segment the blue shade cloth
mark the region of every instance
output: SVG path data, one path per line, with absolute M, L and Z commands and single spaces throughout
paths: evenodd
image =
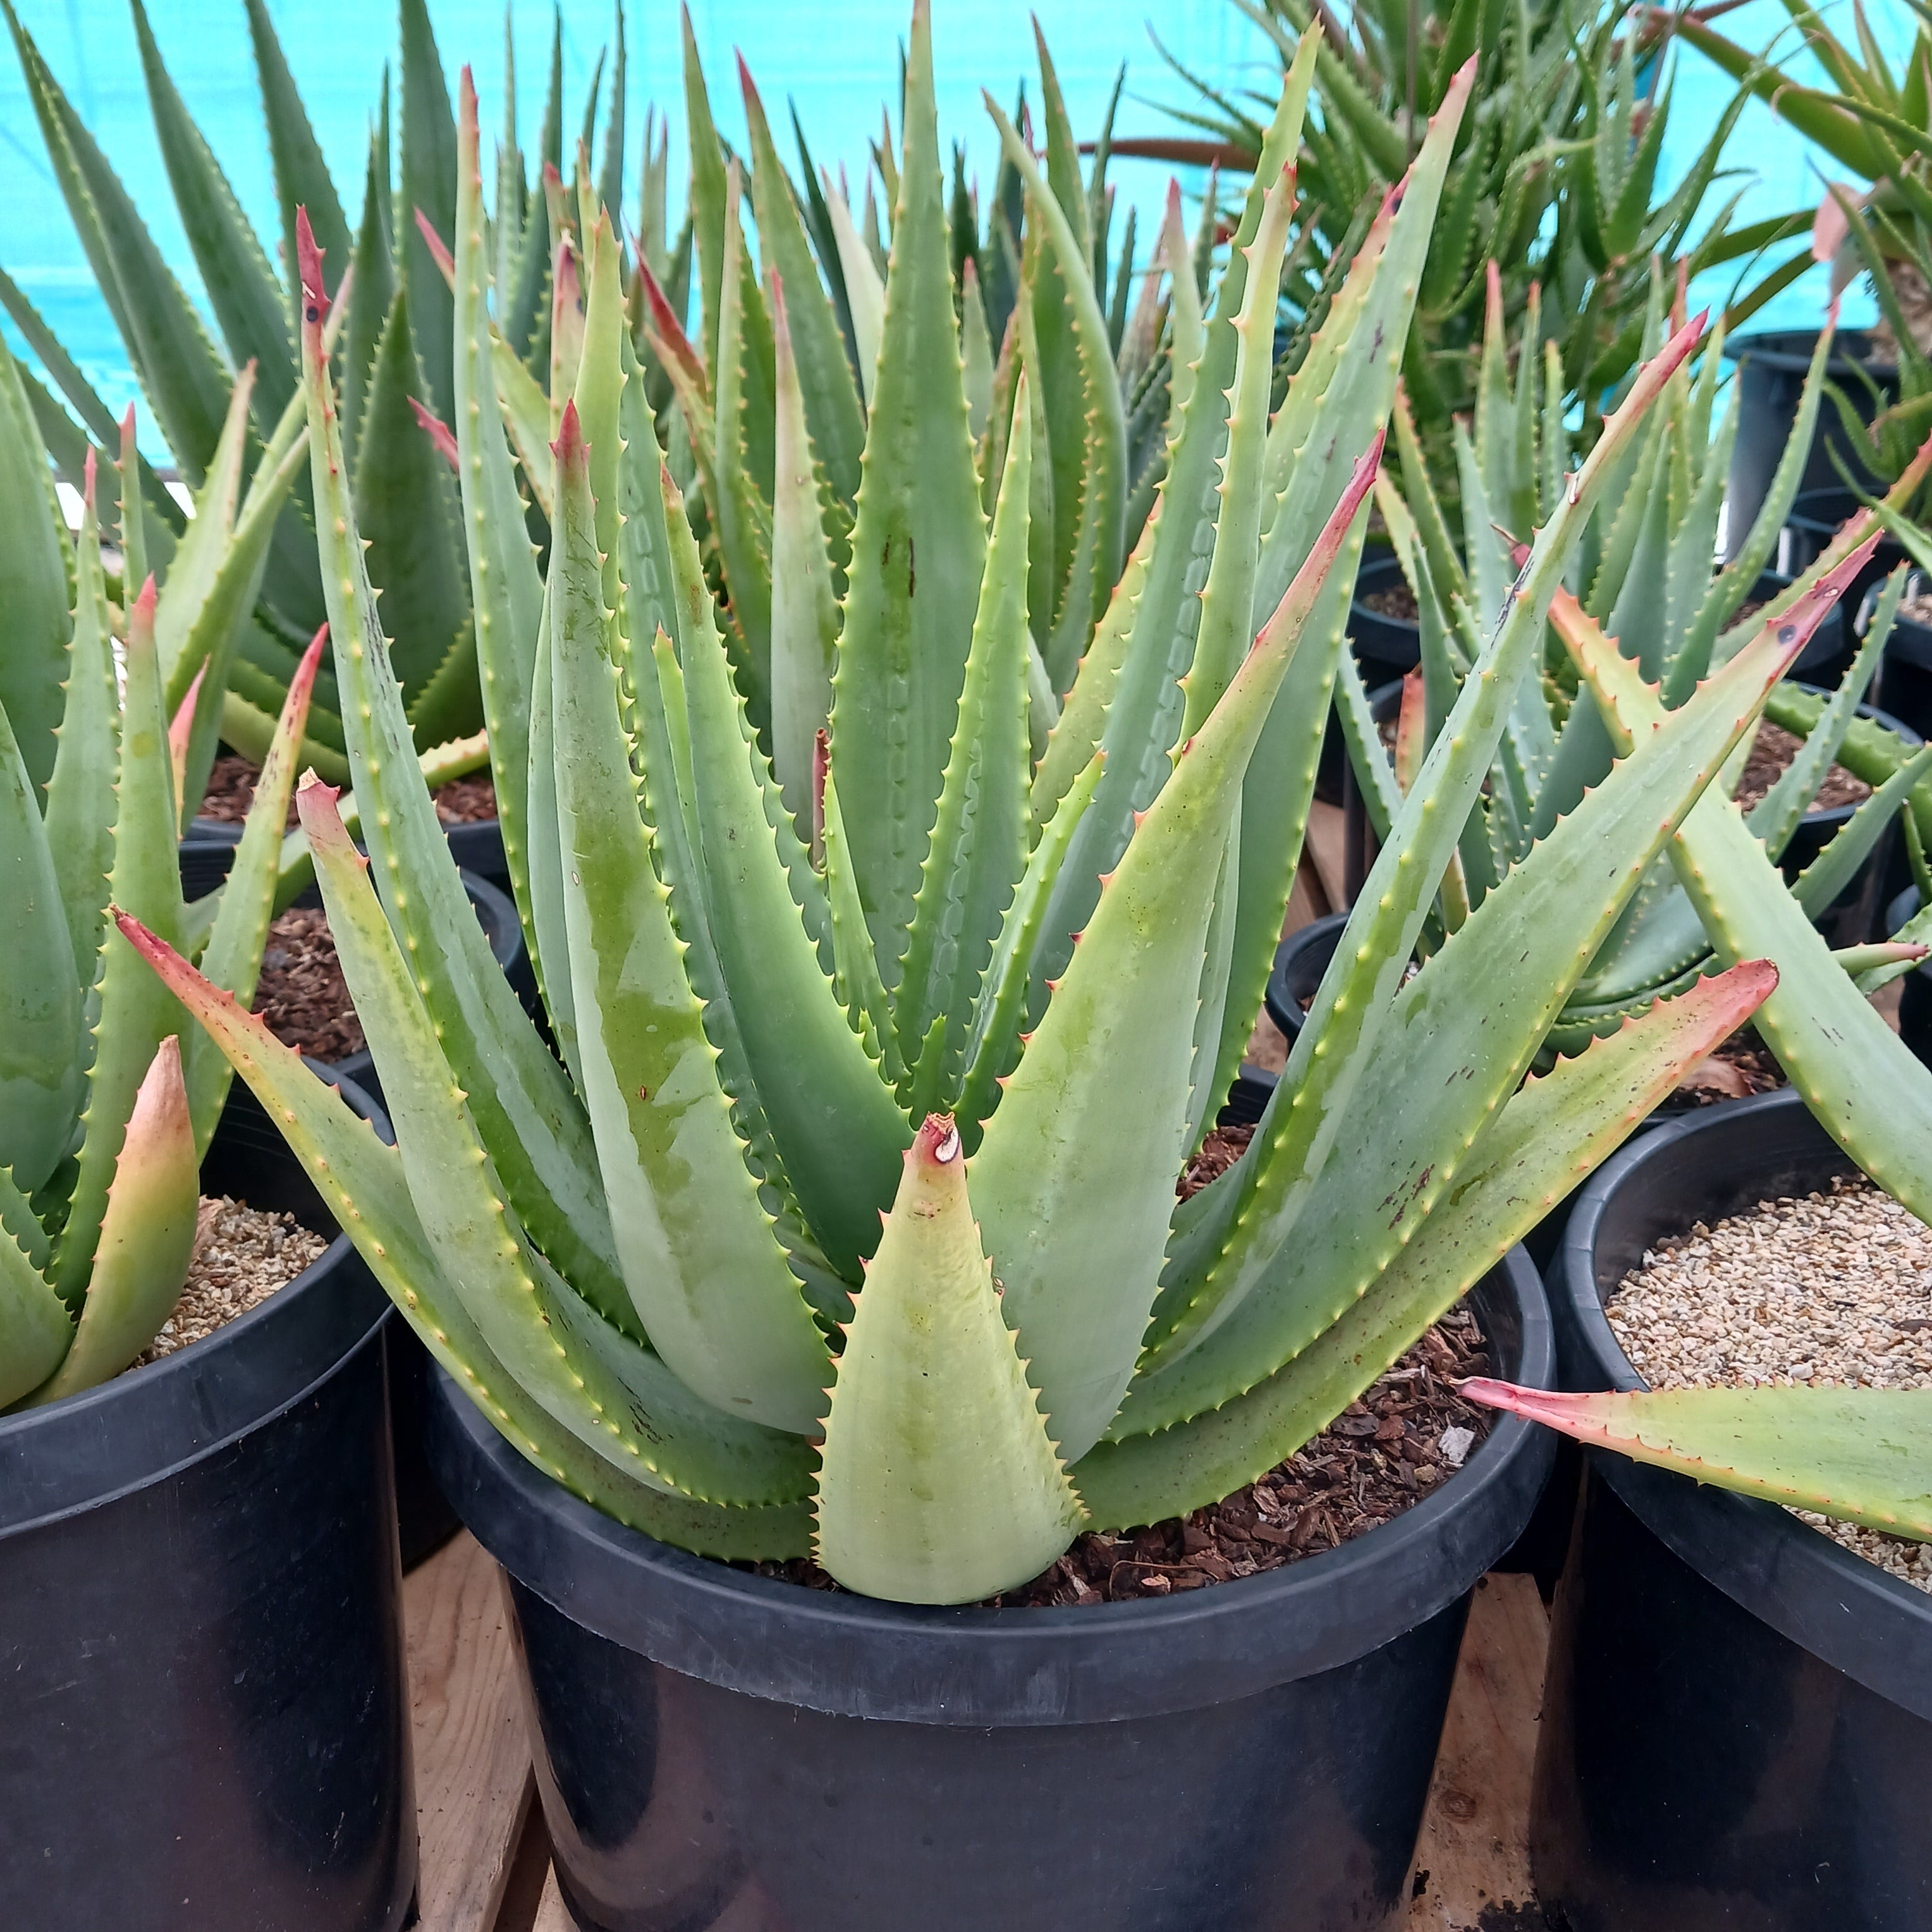
M 1226 0 L 934 0 L 934 46 L 943 139 L 965 144 L 969 172 L 989 183 L 998 147 L 978 96 L 983 85 L 1008 104 L 1023 77 L 1036 98 L 1030 19 L 1036 5 L 1050 40 L 1075 128 L 1085 138 L 1096 128 L 1120 63 L 1129 64 L 1118 126 L 1125 132 L 1179 131 L 1154 104 L 1187 98 L 1148 39 L 1147 26 L 1196 71 L 1232 93 L 1278 86 L 1279 64 L 1268 43 Z M 692 15 L 722 130 L 742 140 L 733 50 L 743 49 L 791 160 L 782 104 L 795 99 L 818 160 L 848 171 L 856 200 L 882 104 L 894 98 L 910 0 L 842 0 L 836 8 L 788 0 L 694 0 Z M 11 46 L 0 60 L 0 258 L 112 408 L 135 398 L 131 375 L 52 178 Z M 125 0 L 20 0 L 29 31 L 131 190 L 171 265 L 198 296 L 199 286 L 161 168 Z M 249 38 L 241 0 L 151 0 L 150 16 L 165 60 L 273 256 L 280 239 Z M 359 211 L 369 120 L 397 35 L 393 0 L 271 0 L 271 10 L 352 222 Z M 627 10 L 630 68 L 627 193 L 633 197 L 644 106 L 655 100 L 670 119 L 674 201 L 682 199 L 684 134 L 675 0 L 635 0 Z M 1754 102 L 1738 123 L 1726 160 L 1748 186 L 1737 220 L 1816 204 L 1823 189 L 1816 156 Z M 450 76 L 466 59 L 475 67 L 488 146 L 502 117 L 503 16 L 498 0 L 431 0 L 431 16 Z M 1700 56 L 1678 56 L 1678 92 L 1662 176 L 1676 180 L 1730 95 L 1730 83 Z M 567 0 L 562 9 L 566 130 L 573 137 L 597 50 L 611 34 L 611 13 L 595 0 Z M 525 0 L 515 19 L 522 144 L 535 145 L 548 69 L 550 11 Z M 1140 253 L 1151 248 L 1167 170 L 1157 164 L 1122 161 L 1111 171 L 1121 198 L 1140 207 Z M 1779 0 L 1753 0 L 1720 23 L 1742 44 L 1762 47 L 1790 28 Z M 1755 326 L 1803 327 L 1816 322 L 1824 295 L 1822 269 L 1784 293 Z M 1873 0 L 1868 10 L 1888 48 L 1909 45 L 1911 16 L 1904 0 Z M 1706 278 L 1698 297 L 1721 303 L 1738 274 L 1735 267 Z M 1870 298 L 1855 289 L 1845 304 L 1847 322 L 1869 316 Z M 1824 11 L 1849 38 L 1850 11 L 1840 1 Z

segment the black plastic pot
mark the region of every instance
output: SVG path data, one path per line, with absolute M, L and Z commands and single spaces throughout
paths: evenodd
M 1856 495 L 1840 485 L 1800 492 L 1780 534 L 1775 557 L 1776 569 L 1786 578 L 1795 578 L 1809 568 L 1846 521 L 1859 513 L 1862 507 Z M 1851 623 L 1871 590 L 1907 557 L 1902 547 L 1888 535 L 1883 535 L 1869 560 L 1850 581 L 1836 608 L 1846 622 L 1846 659 L 1849 662 Z M 1816 638 L 1801 658 L 1798 668 L 1831 682 L 1837 680 L 1817 668 Z
M 384 1364 L 389 1304 L 342 1238 L 267 1304 L 203 1342 L 68 1401 L 0 1420 L 0 1916 L 22 1932 L 386 1932 L 404 1924 L 416 1882 L 416 1842 Z M 238 1082 L 202 1167 L 203 1184 L 333 1234 L 333 1222 L 278 1133 Z
M 484 879 L 502 889 L 508 890 L 509 876 L 500 820 L 494 819 L 446 825 L 446 833 L 458 868 Z
M 1778 1932 L 1919 1932 L 1932 1922 L 1932 1836 L 1924 1828 L 1932 1786 L 1932 1598 L 1858 1558 L 1780 1509 L 1591 1450 L 1576 1533 L 1556 1604 L 1530 1832 L 1540 1897 L 1567 1912 L 1574 1932 L 1694 1932 L 1721 1926 Z M 1554 1299 L 1566 1387 L 1641 1387 L 1603 1316 L 1601 1298 L 1658 1238 L 1780 1196 L 1809 1192 L 1851 1169 L 1850 1162 L 1790 1090 L 1742 1101 L 1652 1130 L 1614 1157 L 1588 1185 L 1572 1216 Z
M 1725 343 L 1724 355 L 1738 365 L 1742 412 L 1727 480 L 1727 554 L 1736 554 L 1766 496 L 1794 427 L 1805 376 L 1818 338 L 1816 330 L 1753 333 Z M 1843 329 L 1837 336 L 1826 371 L 1861 419 L 1869 423 L 1874 413 L 1873 382 L 1888 400 L 1897 398 L 1897 370 L 1873 359 L 1868 332 Z M 1801 491 L 1843 487 L 1834 453 L 1857 476 L 1875 481 L 1828 396 L 1822 403 L 1801 484 Z
M 1359 570 L 1346 631 L 1366 682 L 1372 689 L 1392 677 L 1399 678 L 1420 662 L 1418 626 L 1415 619 L 1394 617 L 1369 608 L 1364 600 L 1370 594 L 1406 587 L 1406 580 L 1394 554 L 1384 553 L 1365 559 Z
M 196 816 L 178 846 L 178 859 L 184 898 L 191 903 L 217 890 L 227 877 L 243 829 L 240 824 Z
M 431 1391 L 431 1456 L 466 1522 L 506 1568 L 542 1796 L 566 1901 L 586 1932 L 1291 1932 L 1384 1924 L 1399 1914 L 1471 1588 L 1530 1513 L 1552 1452 L 1504 1424 L 1434 1497 L 1346 1546 L 1267 1574 L 1155 1602 L 1046 1610 L 929 1610 L 812 1592 L 683 1554 L 608 1520 L 536 1471 L 440 1373 Z M 1510 1371 L 1537 1379 L 1550 1362 L 1538 1279 L 1517 1250 L 1476 1292 L 1488 1333 Z

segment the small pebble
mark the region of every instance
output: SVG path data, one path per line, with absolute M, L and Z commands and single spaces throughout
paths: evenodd
M 1474 1442 L 1474 1432 L 1460 1426 L 1445 1429 L 1439 1438 L 1438 1448 L 1442 1461 L 1450 1468 L 1460 1468 Z
M 1790 1384 L 1932 1389 L 1932 1228 L 1860 1177 L 1835 1180 L 1829 1192 L 1762 1202 L 1754 1209 L 1658 1245 L 1615 1289 L 1605 1308 L 1613 1333 L 1633 1364 L 1653 1388 L 1748 1387 Z M 1932 1594 L 1932 1546 L 1794 1511 L 1846 1548 Z
M 206 1337 L 263 1302 L 322 1256 L 328 1244 L 287 1214 L 255 1210 L 225 1196 L 202 1198 L 197 1221 L 196 1252 L 180 1300 L 135 1367 L 154 1362 Z

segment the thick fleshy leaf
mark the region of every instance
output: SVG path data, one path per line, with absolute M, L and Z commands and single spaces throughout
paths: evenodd
M 42 1270 L 47 1259 L 46 1240 L 28 1203 L 3 1167 L 0 1167 L 0 1412 L 22 1399 L 54 1372 L 74 1339 L 74 1318 L 48 1283 Z
M 399 206 L 405 211 L 422 211 L 446 247 L 454 231 L 458 172 L 458 141 L 447 85 L 424 0 L 400 0 L 401 29 L 401 130 Z M 411 219 L 398 238 L 403 285 L 409 297 L 410 335 L 425 381 L 425 400 L 446 422 L 454 417 L 453 299 L 430 242 Z
M 604 610 L 588 468 L 574 408 L 567 408 L 558 453 L 559 518 L 551 579 L 556 800 L 579 1064 L 624 1278 L 652 1346 L 686 1386 L 727 1413 L 802 1433 L 812 1431 L 823 1405 L 826 1351 L 757 1196 L 689 983 L 635 793 L 620 704 L 614 629 Z
M 950 236 L 938 146 L 928 0 L 916 0 L 906 74 L 904 150 L 884 323 L 862 468 L 832 710 L 832 752 L 860 890 L 886 985 L 893 986 L 950 746 L 985 556 L 985 531 L 968 430 L 950 268 Z
M 104 587 L 90 450 L 81 528 L 75 547 L 76 594 L 63 712 L 45 808 L 46 837 L 68 925 L 74 968 L 84 985 L 92 985 L 101 944 L 113 849 L 119 704 L 113 663 L 111 622 Z
M 632 1469 L 621 1468 L 560 1424 L 502 1366 L 453 1288 L 411 1201 L 401 1160 L 298 1056 L 134 920 L 123 918 L 121 930 L 210 1035 L 262 1101 L 374 1275 L 427 1347 L 517 1450 L 545 1473 L 619 1520 L 699 1552 L 730 1558 L 800 1555 L 807 1543 L 809 1515 L 803 1503 L 724 1509 L 670 1494 Z
M 1100 1444 L 1077 1466 L 1078 1483 L 1097 1522 L 1123 1527 L 1185 1513 L 1232 1492 L 1293 1454 L 1355 1399 L 1670 1095 L 1683 1072 L 1744 1022 L 1776 980 L 1774 969 L 1751 962 L 1656 1006 L 1520 1088 L 1484 1132 L 1470 1168 L 1364 1296 L 1276 1372 L 1222 1406 L 1171 1430 Z
M 67 572 L 46 451 L 10 350 L 0 340 L 0 698 L 36 800 L 47 784 L 55 764 L 70 626 Z
M 760 1102 L 806 1220 L 836 1269 L 850 1280 L 877 1240 L 876 1217 L 890 1197 L 910 1127 L 848 1022 L 802 915 L 796 892 L 818 892 L 808 869 L 796 876 L 778 850 L 791 830 L 745 718 L 742 700 L 734 688 L 689 527 L 668 478 L 662 479 L 677 586 L 682 669 L 708 925 Z M 814 910 L 829 924 L 821 898 Z
M 1700 1482 L 1914 1540 L 1932 1540 L 1932 1390 L 1785 1385 L 1561 1395 L 1480 1378 L 1460 1384 L 1467 1397 L 1552 1426 L 1576 1440 L 1694 1478 Z
M 110 1379 L 131 1364 L 146 1349 L 179 1299 L 194 1252 L 199 1202 L 198 1159 L 184 1082 L 179 1039 L 172 1035 L 161 1041 L 136 1092 L 109 1192 L 90 1280 L 73 1340 L 56 1373 L 34 1393 L 33 1406 L 57 1400 Z
M 305 784 L 298 801 L 343 967 L 380 1073 L 412 1200 L 424 1232 L 491 1352 L 555 1420 L 636 1480 L 710 1502 L 760 1503 L 796 1500 L 808 1486 L 808 1453 L 796 1438 L 725 1416 L 694 1396 L 657 1358 L 601 1318 L 545 1265 L 507 1214 L 492 1167 L 365 874 L 367 866 L 342 830 L 327 788 Z
M 239 843 L 220 893 L 220 904 L 200 961 L 202 973 L 216 988 L 251 1006 L 259 982 L 269 927 L 275 913 L 280 856 L 314 680 L 326 643 L 326 627 L 316 635 L 298 666 L 259 773 Z M 188 1035 L 186 1049 L 187 1087 L 197 1156 L 206 1152 L 227 1094 L 232 1070 L 209 1037 L 198 1030 Z
M 934 1023 L 945 1025 L 934 1091 L 940 1108 L 949 1103 L 962 1071 L 974 1005 L 1002 921 L 1026 862 L 1028 845 L 1028 534 L 1032 442 L 1023 374 L 984 572 L 953 737 L 907 944 L 895 1007 L 900 1052 L 908 1064 L 916 1063 Z M 919 1095 L 913 1105 L 916 1114 L 938 1110 Z
M 771 303 L 778 369 L 775 490 L 772 512 L 770 659 L 773 774 L 802 838 L 808 829 L 814 748 L 830 717 L 839 620 L 822 518 L 816 456 L 789 326 L 790 311 L 782 282 L 774 275 Z
M 1229 838 L 1245 770 L 1321 586 L 1375 475 L 1378 443 L 1362 464 L 1324 536 L 1218 704 L 1141 821 L 988 1127 L 973 1166 L 986 1239 L 1057 1442 L 1070 1461 L 1086 1453 L 1114 1415 L 1130 1377 L 1165 1256 L 1172 1185 L 1186 1150 L 1196 1013 L 1218 866 L 1201 862 Z
M 284 260 L 292 262 L 296 255 L 296 210 L 304 207 L 316 239 L 325 255 L 345 263 L 350 258 L 350 238 L 341 206 L 273 24 L 267 0 L 245 0 L 282 223 Z
M 69 1306 L 79 1310 L 86 1297 L 109 1192 L 135 1098 L 162 1040 L 182 1030 L 181 1009 L 115 932 L 105 935 L 77 1174 L 55 1256 L 52 1281 Z M 112 901 L 174 944 L 179 942 L 184 916 L 178 865 L 176 806 L 154 634 L 152 579 L 128 614 L 112 870 L 110 876 Z
M 389 914 L 406 944 L 440 960 L 425 994 L 450 1062 L 520 1221 L 554 1265 L 598 1310 L 628 1310 L 586 1119 L 562 1069 L 535 1032 L 503 975 L 470 908 L 420 770 L 355 528 L 320 332 L 321 266 L 310 246 L 301 262 L 304 359 L 319 543 L 351 771 L 365 814 L 361 822 Z
M 1018 1353 L 969 1204 L 962 1141 L 950 1118 L 928 1117 L 904 1156 L 904 1174 L 848 1331 L 826 1426 L 818 1488 L 814 1549 L 820 1564 L 848 1588 L 901 1602 L 968 1603 L 1030 1580 L 1064 1550 L 1084 1521 Z

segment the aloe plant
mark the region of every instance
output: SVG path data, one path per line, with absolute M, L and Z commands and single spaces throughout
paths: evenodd
M 1453 89 L 1278 409 L 1269 415 L 1276 284 L 1313 46 L 1291 74 L 1246 200 L 1136 554 L 1102 616 L 1041 757 L 1029 735 L 1028 585 L 1035 446 L 1024 369 L 988 525 L 969 430 L 926 13 L 914 13 L 879 347 L 843 596 L 832 600 L 830 549 L 800 570 L 801 622 L 773 626 L 814 752 L 802 829 L 748 722 L 745 667 L 724 635 L 624 325 L 621 266 L 608 222 L 593 217 L 577 371 L 544 484 L 554 541 L 541 580 L 494 380 L 490 262 L 474 103 L 466 76 L 454 260 L 460 474 L 487 687 L 509 694 L 490 736 L 524 749 L 519 899 L 536 942 L 556 1054 L 536 1034 L 464 914 L 446 843 L 414 779 L 406 720 L 362 557 L 321 332 L 324 272 L 303 234 L 305 379 L 326 585 L 367 863 L 340 824 L 332 792 L 305 784 L 298 799 L 350 987 L 386 1086 L 392 1148 L 346 1112 L 259 1024 L 130 912 L 119 928 L 233 1062 L 343 1210 L 343 1226 L 439 1360 L 520 1451 L 619 1520 L 725 1558 L 812 1551 L 850 1587 L 932 1602 L 970 1600 L 1019 1584 L 1084 1528 L 1156 1520 L 1218 1499 L 1271 1467 L 1324 1425 L 1445 1310 L 1670 1088 L 1681 1069 L 1747 1016 L 1775 976 L 1746 962 L 1525 1083 L 1536 1048 L 1589 958 L 1823 608 L 1816 598 L 1745 646 L 1672 713 L 1486 898 L 1418 975 L 1406 968 L 1526 680 L 1534 688 L 1545 610 L 1600 500 L 1698 327 L 1661 350 L 1557 502 L 1388 841 L 1265 1119 L 1222 1179 L 1177 1208 L 1175 1180 L 1208 1130 L 1258 1005 L 1297 857 L 1414 284 L 1472 74 Z M 800 335 L 788 287 L 771 311 L 800 555 L 822 530 L 809 416 L 792 391 Z M 1099 308 L 1072 223 L 1010 123 L 1001 137 L 1090 322 Z
M 0 545 L 10 640 L 0 706 L 0 858 L 8 884 L 3 915 L 10 968 L 0 1003 L 0 1407 L 50 1402 L 109 1379 L 136 1359 L 174 1309 L 190 1262 L 198 1211 L 198 1166 L 226 1095 L 232 1070 L 107 922 L 109 899 L 199 961 L 207 980 L 247 1002 L 254 994 L 274 901 L 283 831 L 309 695 L 325 640 L 318 634 L 298 663 L 230 878 L 214 899 L 183 906 L 176 836 L 199 713 L 190 703 L 169 716 L 168 680 L 260 573 L 262 536 L 308 434 L 298 412 L 277 427 L 237 524 L 233 507 L 248 385 L 239 384 L 194 520 L 160 596 L 150 574 L 123 612 L 110 602 L 103 566 L 92 450 L 82 461 L 82 520 L 70 542 L 55 501 L 50 461 L 12 357 L 0 344 L 0 497 L 9 506 Z M 130 429 L 122 442 L 120 505 L 124 528 L 139 530 L 140 481 Z
M 1581 407 L 1582 447 L 1595 436 L 1602 398 L 1625 376 L 1640 356 L 1648 262 L 1657 255 L 1693 274 L 1750 258 L 1804 230 L 1801 215 L 1778 216 L 1732 229 L 1733 192 L 1712 213 L 1724 148 L 1750 91 L 1744 84 L 1696 140 L 1670 187 L 1658 173 L 1670 136 L 1676 82 L 1667 31 L 1654 10 L 1592 0 L 1535 0 L 1516 9 L 1370 0 L 1346 10 L 1346 31 L 1320 0 L 1232 0 L 1274 45 L 1285 66 L 1318 21 L 1340 35 L 1322 49 L 1316 84 L 1322 112 L 1306 126 L 1297 169 L 1306 202 L 1293 268 L 1283 293 L 1291 366 L 1334 293 L 1333 269 L 1413 154 L 1423 118 L 1433 113 L 1462 62 L 1478 61 L 1475 106 L 1450 176 L 1421 283 L 1404 372 L 1418 430 L 1453 498 L 1456 473 L 1449 442 L 1452 419 L 1474 404 L 1484 340 L 1484 264 L 1498 262 L 1509 341 L 1556 348 L 1564 394 Z M 1216 87 L 1162 49 L 1192 99 L 1174 114 L 1198 135 L 1115 141 L 1116 152 L 1227 163 L 1252 157 L 1268 98 Z M 1734 326 L 1784 282 L 1769 277 L 1731 312 Z
M 1722 494 L 1741 403 L 1735 390 L 1713 435 L 1719 359 L 1713 343 L 1696 378 L 1680 369 L 1647 430 L 1620 463 L 1557 602 L 1544 682 L 1522 687 L 1481 803 L 1466 826 L 1438 931 L 1481 900 L 1611 767 L 1613 742 L 1558 641 L 1575 620 L 1600 624 L 1673 706 L 1761 626 L 1846 580 L 1850 548 L 1876 536 L 1870 515 L 1757 616 L 1736 616 L 1757 581 L 1798 482 L 1832 343 L 1828 328 L 1820 339 L 1794 434 L 1768 496 L 1732 560 L 1713 574 Z M 1514 572 L 1517 540 L 1561 496 L 1570 448 L 1555 358 L 1520 357 L 1512 381 L 1503 346 L 1506 319 L 1492 274 L 1489 328 L 1473 432 L 1454 428 L 1465 519 L 1462 548 L 1454 545 L 1406 409 L 1396 412 L 1402 488 L 1385 478 L 1378 494 L 1397 556 L 1416 596 L 1422 665 L 1411 675 L 1394 758 L 1384 750 L 1352 664 L 1343 669 L 1340 708 L 1371 820 L 1380 835 L 1399 812 L 1405 779 L 1438 733 Z M 1718 942 L 1663 856 L 1579 980 L 1551 1030 L 1551 1047 L 1567 1051 L 1708 970 Z M 1878 663 L 1901 586 L 1895 584 L 1840 688 L 1808 722 L 1803 749 L 1745 820 L 1768 861 L 1780 860 L 1842 745 Z M 1932 750 L 1892 771 L 1790 887 L 1790 898 L 1807 918 L 1818 918 L 1852 879 L 1915 785 L 1932 770 Z M 1859 976 L 1904 970 L 1919 956 L 1909 945 L 1881 958 L 1861 946 L 1843 964 Z M 1726 769 L 1721 789 L 1736 790 L 1743 752 Z M 1662 328 L 1660 287 L 1650 317 L 1653 338 Z

